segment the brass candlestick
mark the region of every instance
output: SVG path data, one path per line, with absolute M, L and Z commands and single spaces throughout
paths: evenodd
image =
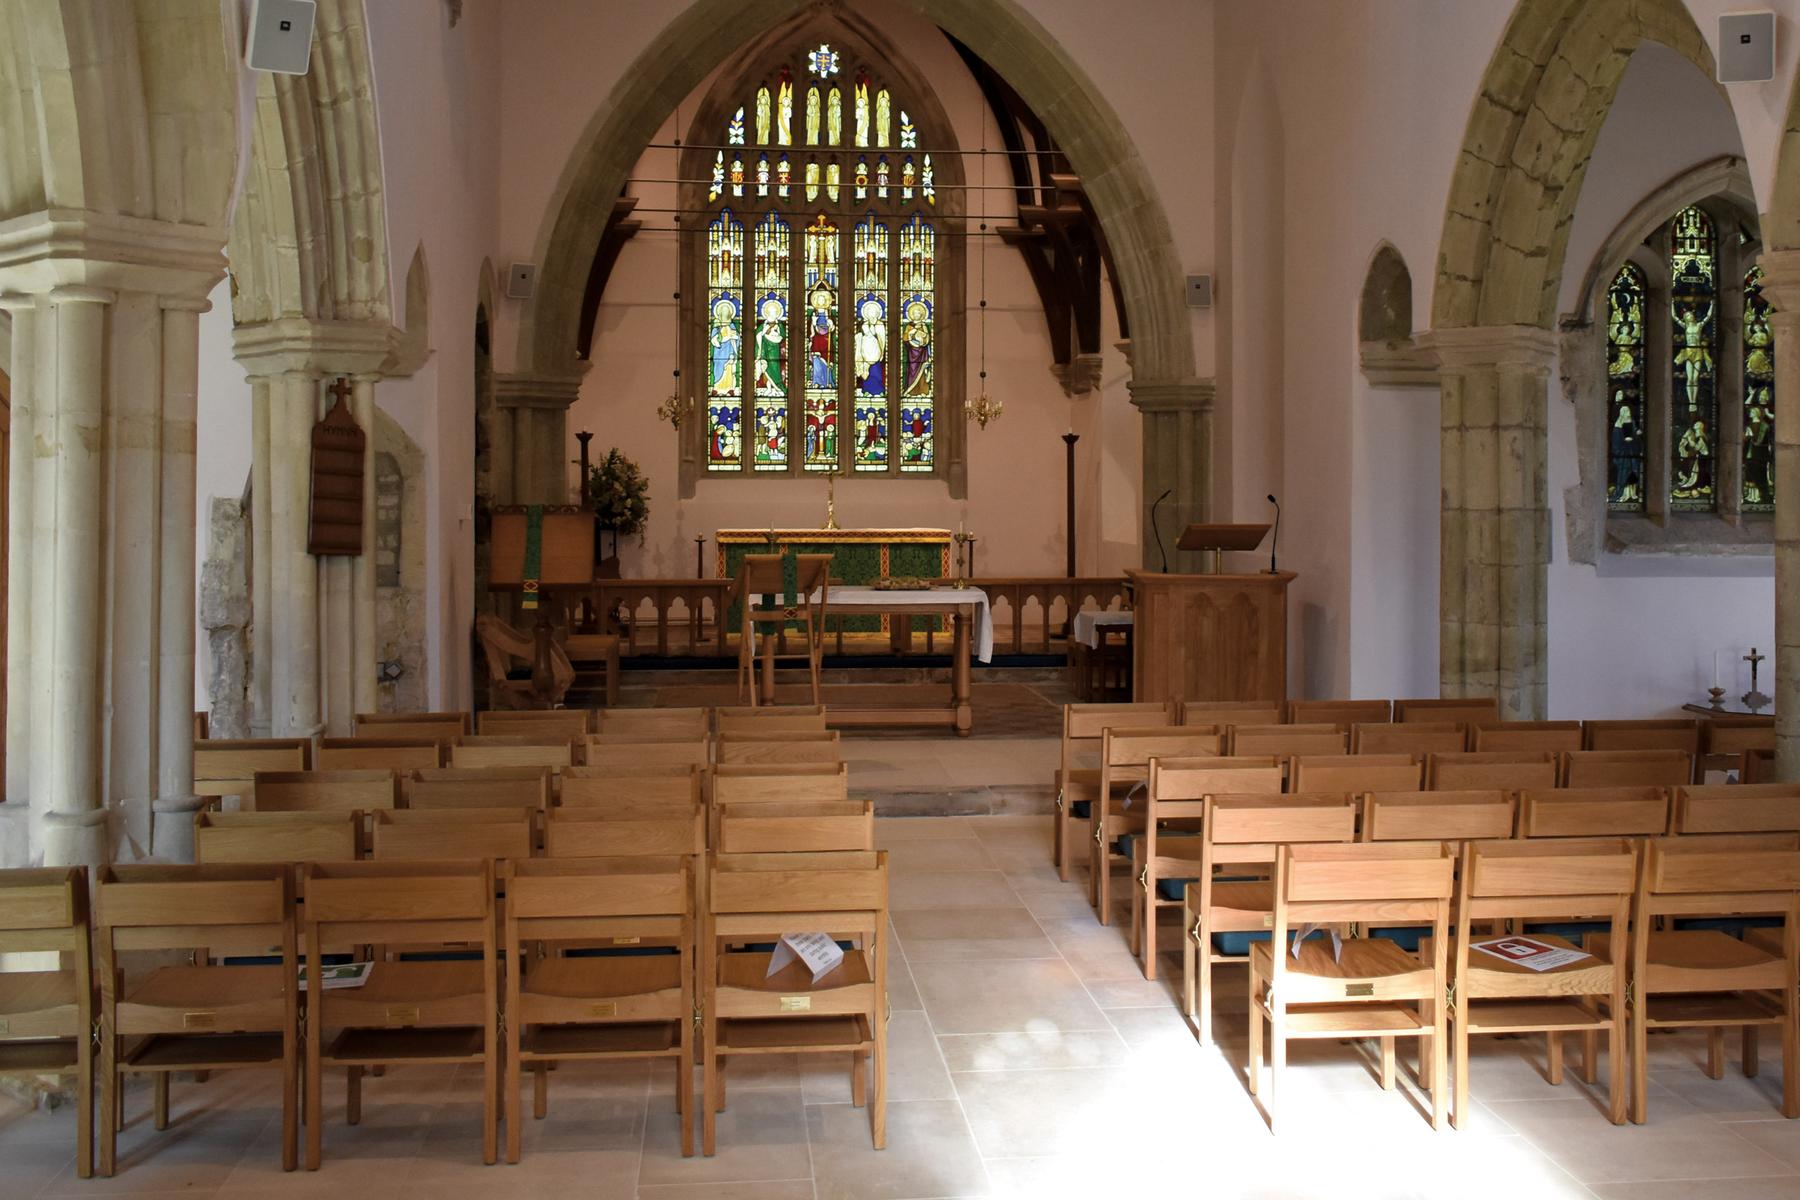
M 958 589 L 966 589 L 969 585 L 967 580 L 966 557 L 968 550 L 969 544 L 973 539 L 964 532 L 960 531 L 952 536 L 957 545 L 957 554 L 956 575 L 952 583 L 952 587 Z
M 838 472 L 834 470 L 826 473 L 828 488 L 826 522 L 821 528 L 828 531 L 836 531 L 840 529 L 835 513 L 835 482 Z

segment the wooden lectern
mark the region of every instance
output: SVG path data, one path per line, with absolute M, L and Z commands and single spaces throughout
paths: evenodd
M 1193 575 L 1127 570 L 1134 597 L 1134 699 L 1141 702 L 1184 701 L 1285 701 L 1287 668 L 1287 589 L 1296 574 L 1283 571 L 1242 575 L 1216 573 L 1219 551 L 1253 551 L 1268 531 L 1267 525 L 1191 525 L 1178 542 L 1179 548 L 1213 553 L 1215 573 Z
M 554 703 L 555 688 L 551 649 L 552 621 L 550 606 L 559 592 L 591 590 L 595 576 L 594 513 L 575 506 L 510 506 L 493 509 L 488 581 L 490 590 L 522 592 L 524 608 L 535 608 L 533 696 L 546 709 Z

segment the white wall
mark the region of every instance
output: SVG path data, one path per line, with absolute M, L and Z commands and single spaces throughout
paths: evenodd
M 209 298 L 212 307 L 199 318 L 199 340 L 196 447 L 196 598 L 208 544 L 211 506 L 214 498 L 241 499 L 246 493 L 251 465 L 252 392 L 242 368 L 233 357 L 230 279 L 217 284 Z M 200 625 L 196 604 L 196 709 L 210 709 L 209 679 L 211 668 L 207 631 Z

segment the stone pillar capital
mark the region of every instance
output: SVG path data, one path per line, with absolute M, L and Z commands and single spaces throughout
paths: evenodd
M 1133 380 L 1126 383 L 1131 401 L 1142 413 L 1211 412 L 1216 388 L 1213 380 L 1197 378 L 1173 381 Z
M 163 296 L 159 302 L 161 308 L 166 311 L 175 311 L 201 314 L 211 311 L 212 305 L 210 299 L 203 297 L 179 296 Z
M 577 398 L 587 368 L 584 364 L 577 372 L 559 374 L 527 372 L 495 375 L 493 383 L 494 395 L 497 406 L 505 408 L 535 408 L 567 410 Z
M 378 321 L 327 321 L 301 317 L 284 317 L 275 320 L 240 326 L 234 332 L 234 355 L 249 377 L 306 373 L 315 376 L 379 373 L 391 350 L 394 331 L 389 323 Z
M 1774 307 L 1778 315 L 1800 315 L 1800 249 L 1766 249 L 1757 260 L 1762 272 L 1761 286 L 1763 294 Z
M 1427 331 L 1419 339 L 1419 347 L 1435 355 L 1442 372 L 1458 372 L 1485 367 L 1511 367 L 1548 371 L 1557 359 L 1559 340 L 1553 331 L 1535 326 L 1520 325 L 1441 328 Z
M 48 293 L 50 301 L 54 304 L 73 303 L 94 303 L 109 304 L 116 300 L 116 294 L 113 290 L 83 285 L 61 285 L 54 288 Z
M 0 293 L 0 310 L 12 313 L 31 311 L 36 307 L 37 299 L 35 295 L 20 293 Z

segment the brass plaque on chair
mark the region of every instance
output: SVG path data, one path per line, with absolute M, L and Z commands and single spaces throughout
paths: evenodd
M 1372 997 L 1374 988 L 1373 983 L 1351 983 L 1345 985 L 1345 993 L 1347 997 L 1358 998 Z
M 640 944 L 641 938 L 637 936 L 631 936 L 627 937 L 616 937 L 612 939 L 612 943 L 617 946 L 632 945 L 636 945 Z
M 590 1016 L 598 1018 L 611 1018 L 617 1015 L 617 1002 L 594 1002 L 590 1007 Z
M 387 1022 L 394 1025 L 409 1025 L 416 1024 L 420 1017 L 420 1010 L 418 1006 L 390 1006 L 386 1011 L 385 1017 Z
M 208 1011 L 197 1011 L 183 1013 L 182 1024 L 184 1029 L 191 1030 L 206 1030 L 216 1028 L 218 1022 L 217 1013 Z
M 362 555 L 364 542 L 363 516 L 364 466 L 367 450 L 367 435 L 357 424 L 344 401 L 351 388 L 340 378 L 329 390 L 337 399 L 324 418 L 315 425 L 312 436 L 311 489 L 308 552 L 314 555 Z
M 812 997 L 807 995 L 780 997 L 779 1006 L 781 1012 L 806 1012 L 811 1011 Z

